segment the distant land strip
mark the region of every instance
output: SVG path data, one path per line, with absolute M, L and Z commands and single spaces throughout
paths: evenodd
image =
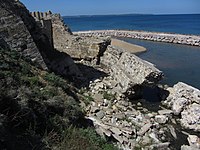
M 200 46 L 200 36 L 196 35 L 189 35 L 168 33 L 154 32 L 141 31 L 137 31 L 131 30 L 133 31 L 125 30 L 93 30 L 89 31 L 82 31 L 74 32 L 72 33 L 76 35 L 87 36 L 108 36 L 117 37 L 130 38 L 137 39 L 154 41 L 158 42 L 162 42 L 179 44 L 195 46 Z

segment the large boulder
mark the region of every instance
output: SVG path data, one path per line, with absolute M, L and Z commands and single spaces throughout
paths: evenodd
M 116 89 L 121 92 L 130 95 L 134 94 L 134 88 L 139 85 L 142 86 L 153 86 L 157 84 L 162 78 L 163 77 L 163 73 L 161 71 L 154 67 L 154 65 L 148 62 L 141 59 L 135 55 L 120 49 L 110 46 L 109 46 L 101 59 L 101 63 L 108 68 L 109 68 L 111 76 L 113 76 L 114 80 L 118 83 L 118 85 Z
M 200 131 L 200 90 L 193 87 L 184 83 L 180 82 L 179 82 L 171 88 L 166 89 L 169 91 L 169 95 L 162 103 L 168 107 L 172 109 L 172 110 L 175 115 L 180 115 L 181 113 L 181 118 L 180 120 L 183 127 L 198 131 Z
M 182 111 L 181 116 L 181 121 L 180 119 L 182 126 L 183 126 L 187 128 L 192 129 L 196 131 L 200 131 L 200 105 L 195 103 L 194 103 L 190 105 L 186 108 L 186 109 Z

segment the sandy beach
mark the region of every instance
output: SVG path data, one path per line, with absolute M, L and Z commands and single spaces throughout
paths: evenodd
M 145 49 L 144 47 L 133 44 L 128 43 L 124 41 L 112 38 L 111 45 L 125 50 L 131 53 L 135 53 L 144 52 L 146 51 L 146 47 Z

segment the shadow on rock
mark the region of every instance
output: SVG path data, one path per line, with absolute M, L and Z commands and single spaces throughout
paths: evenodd
M 141 105 L 149 110 L 154 111 L 158 111 L 159 107 L 161 101 L 165 99 L 169 96 L 169 91 L 168 91 L 163 88 L 157 87 L 159 86 L 152 87 L 142 86 L 138 85 L 134 87 L 135 95 L 129 99 L 133 103 L 137 103 L 139 102 L 143 104 Z
M 77 85 L 78 88 L 84 87 L 88 88 L 86 87 L 89 87 L 90 82 L 92 81 L 92 82 L 96 80 L 97 79 L 101 79 L 108 76 L 108 74 L 106 72 L 102 71 L 99 70 L 93 67 L 89 66 L 79 63 L 76 64 L 79 69 L 83 75 L 84 79 L 84 83 L 83 81 L 82 84 Z

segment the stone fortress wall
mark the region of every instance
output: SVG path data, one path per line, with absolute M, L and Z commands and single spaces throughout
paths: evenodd
M 55 49 L 61 52 L 64 52 L 70 55 L 72 58 L 77 59 L 87 59 L 92 60 L 96 59 L 97 62 L 99 60 L 98 59 L 106 49 L 107 47 L 110 43 L 110 39 L 104 38 L 95 38 L 85 37 L 83 38 L 79 36 L 74 36 L 71 31 L 69 27 L 65 24 L 60 14 L 52 14 L 51 11 L 45 12 L 40 12 L 36 11 L 38 12 L 32 12 L 30 13 L 35 19 L 43 30 L 43 33 L 51 39 L 51 41 L 50 41 Z
M 32 12 L 30 13 L 32 17 L 34 17 L 36 21 L 42 30 L 43 34 L 44 34 L 48 37 L 50 44 L 51 42 L 52 48 L 53 46 L 53 41 L 52 32 L 53 34 L 52 28 L 51 15 L 52 15 L 51 11 L 46 12 L 42 13 L 44 12 L 40 12 L 36 11 L 38 12 Z
M 53 31 L 51 15 L 50 13 L 46 15 L 42 14 L 35 13 L 35 17 L 31 16 L 30 12 L 26 8 L 21 2 L 13 0 L 6 1 L 4 0 L 0 0 L 0 48 L 17 51 L 24 57 L 31 61 L 37 66 L 43 69 L 52 71 L 58 74 L 62 75 L 66 77 L 71 77 L 75 78 L 81 76 L 81 74 L 78 68 L 75 64 L 71 57 L 65 53 L 60 53 L 62 52 L 54 50 L 52 31 Z M 37 19 L 37 15 L 39 17 L 43 15 L 43 19 Z M 57 15 L 52 15 L 55 16 Z

